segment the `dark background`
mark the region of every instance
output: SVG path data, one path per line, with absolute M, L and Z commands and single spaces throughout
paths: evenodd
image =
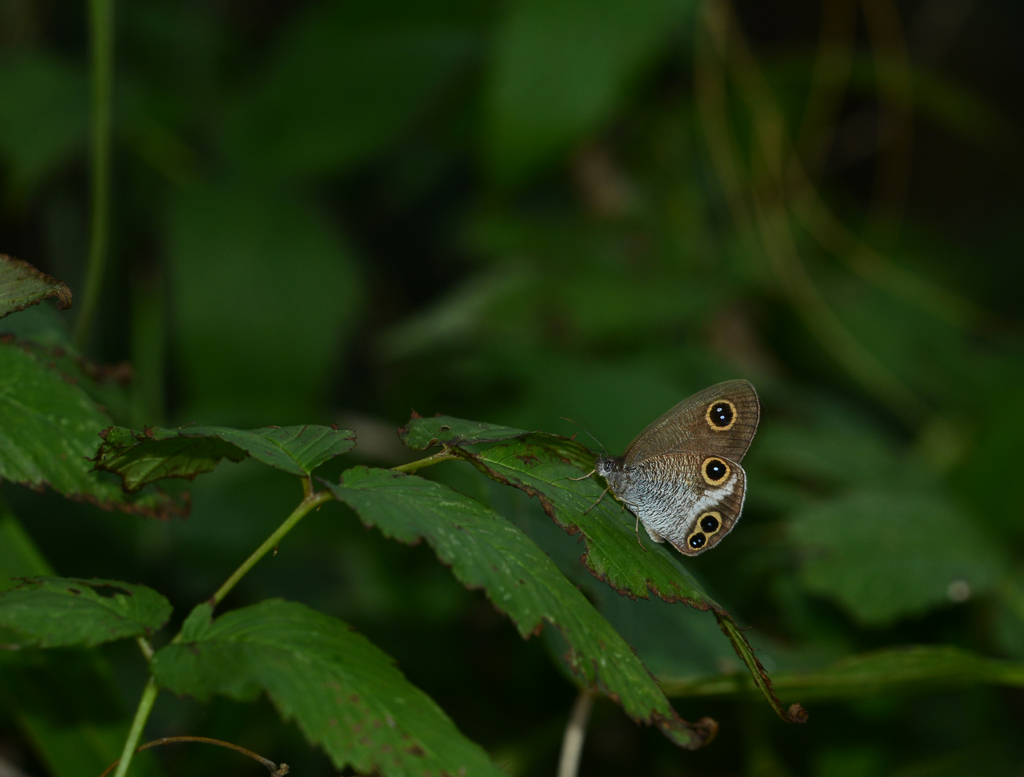
M 566 0 L 315 3 L 134 0 L 117 4 L 111 238 L 101 304 L 85 350 L 97 363 L 131 362 L 135 379 L 114 420 L 127 425 L 339 423 L 360 434 L 353 460 L 388 466 L 412 458 L 393 434 L 413 409 L 571 435 L 570 416 L 618 453 L 646 423 L 683 397 L 721 379 L 748 377 L 763 396 L 762 427 L 746 461 L 750 490 L 742 523 L 718 549 L 686 564 L 748 630 L 769 672 L 814 670 L 842 657 L 892 645 L 954 645 L 992 657 L 1024 659 L 1024 501 L 1020 485 L 1024 363 L 1021 359 L 1022 6 L 964 0 L 792 3 Z M 542 637 L 524 643 L 478 592 L 465 592 L 427 549 L 390 544 L 335 504 L 308 518 L 246 578 L 228 605 L 283 595 L 349 621 L 397 659 L 405 673 L 513 774 L 551 774 L 575 689 L 559 670 L 559 645 Z M 1019 774 L 1024 767 L 1024 694 L 1002 687 L 974 687 L 808 704 L 807 726 L 783 724 L 760 699 L 677 699 L 683 717 L 719 719 L 720 738 L 699 753 L 684 753 L 604 700 L 596 706 L 580 773 L 810 775 Z M 0 2 L 0 249 L 66 281 L 81 300 L 89 234 L 89 27 L 82 3 Z M 148 522 L 7 487 L 3 492 L 59 574 L 141 581 L 167 594 L 180 613 L 206 598 L 302 497 L 295 482 L 251 464 L 227 465 L 191 486 L 194 508 L 187 521 Z M 520 523 L 600 606 L 659 677 L 690 677 L 737 670 L 737 659 L 707 613 L 620 598 L 578 567 L 580 549 L 527 500 L 449 462 L 429 471 Z M 251 747 L 308 775 L 332 771 L 269 706 L 159 699 L 148 733 L 212 735 Z M 181 749 L 161 754 L 171 773 L 241 773 L 233 755 Z M 135 648 L 109 649 L 128 708 L 134 707 L 144 671 Z M 31 767 L 31 750 L 9 729 L 0 729 L 0 744 Z

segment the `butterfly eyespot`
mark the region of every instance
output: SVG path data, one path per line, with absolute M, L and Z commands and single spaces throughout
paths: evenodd
M 717 431 L 727 431 L 734 425 L 737 415 L 735 406 L 730 400 L 720 399 L 711 403 L 706 410 L 706 419 L 711 428 Z
M 708 512 L 704 514 L 700 519 L 699 524 L 700 528 L 709 535 L 716 533 L 721 526 L 721 521 L 720 514 Z
M 726 462 L 719 458 L 715 457 L 709 457 L 704 460 L 701 469 L 702 475 L 706 483 L 713 486 L 720 485 L 728 479 L 731 473 L 731 468 Z
M 690 535 L 687 542 L 690 547 L 696 550 L 704 547 L 707 541 L 706 535 L 698 530 Z

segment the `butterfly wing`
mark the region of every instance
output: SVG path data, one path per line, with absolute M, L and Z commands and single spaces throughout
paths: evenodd
M 636 437 L 623 456 L 626 466 L 631 466 L 646 459 L 674 451 L 697 450 L 721 455 L 735 462 L 740 461 L 748 449 L 758 425 L 760 410 L 758 396 L 752 384 L 745 380 L 732 380 L 714 385 L 683 400 L 653 422 Z
M 666 539 L 684 555 L 696 555 L 716 545 L 733 527 L 739 519 L 744 502 L 746 482 L 745 472 L 738 463 L 714 452 L 683 451 L 651 457 L 624 469 L 630 485 L 616 494 L 644 524 L 655 540 L 659 536 Z

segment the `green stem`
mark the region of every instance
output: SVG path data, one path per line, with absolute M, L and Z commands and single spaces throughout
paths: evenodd
M 211 597 L 210 602 L 215 608 L 259 560 L 278 545 L 282 538 L 309 512 L 334 498 L 329 492 L 312 493 L 312 480 L 308 478 L 303 481 L 305 497 L 302 501 L 274 532 L 253 552 Z M 151 675 L 144 691 L 114 777 L 124 777 L 136 748 L 158 692 L 155 680 Z M 437 454 L 393 468 L 400 471 L 414 471 L 419 468 L 457 457 L 455 453 L 445 450 Z M 140 639 L 139 644 L 148 661 L 152 656 L 152 649 L 148 642 Z M 181 636 L 181 632 L 171 641 L 177 643 Z
M 581 688 L 573 707 L 564 733 L 558 769 L 556 777 L 576 777 L 591 711 L 595 694 L 587 688 Z
M 150 642 L 145 638 L 140 636 L 135 639 L 147 662 L 151 661 L 155 652 Z
M 419 460 L 396 466 L 392 468 L 395 471 L 410 473 L 414 472 L 421 468 L 448 460 L 459 458 L 458 454 L 446 448 L 440 452 Z
M 155 701 L 158 692 L 158 688 L 154 677 L 150 676 L 143 692 L 128 736 L 126 740 L 116 772 L 113 777 L 124 777 L 127 771 Z
M 80 349 L 85 344 L 97 309 L 106 263 L 109 223 L 114 47 L 114 0 L 89 0 L 90 28 L 90 60 L 92 82 L 91 131 L 92 137 L 91 160 L 91 193 L 90 242 L 82 307 L 76 322 L 75 340 Z
M 215 607 L 219 604 L 249 570 L 265 555 L 278 545 L 281 539 L 308 513 L 334 497 L 327 491 L 313 494 L 303 500 L 275 531 L 257 548 L 213 595 L 209 602 Z
M 280 540 L 308 513 L 334 497 L 328 492 L 313 493 L 311 479 L 307 478 L 303 480 L 305 498 L 277 529 L 257 548 L 213 595 L 209 602 L 215 607 L 219 604 L 249 570 L 265 555 L 279 544 Z M 409 472 L 446 460 L 456 458 L 458 455 L 446 449 L 438 453 L 416 461 L 394 467 L 396 471 Z

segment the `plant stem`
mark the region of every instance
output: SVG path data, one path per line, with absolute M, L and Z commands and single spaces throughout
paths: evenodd
M 155 652 L 150 642 L 142 636 L 136 638 L 136 641 L 140 648 L 147 662 L 150 662 Z
M 112 106 L 114 52 L 114 0 L 89 0 L 90 28 L 90 60 L 92 87 L 91 126 L 91 194 L 90 241 L 82 306 L 75 326 L 75 340 L 80 349 L 85 344 L 97 309 L 105 268 L 108 242 L 111 164 Z
M 141 752 L 148 749 L 169 744 L 190 742 L 210 744 L 233 750 L 253 759 L 268 769 L 272 777 L 282 777 L 290 772 L 290 767 L 283 763 L 279 766 L 271 761 L 247 749 L 229 742 L 206 737 L 192 736 L 178 736 L 174 737 L 166 737 L 151 741 L 137 748 L 136 752 Z M 104 777 L 117 765 L 113 764 L 99 777 Z
M 458 455 L 447 448 L 440 452 L 419 460 L 396 466 L 392 468 L 395 471 L 410 473 L 414 472 L 421 468 L 448 460 L 459 458 Z
M 324 491 L 311 495 L 303 500 L 285 520 L 242 564 L 214 594 L 210 601 L 214 607 L 219 604 L 248 571 L 265 555 L 278 545 L 281 539 L 310 511 L 334 497 L 328 492 Z
M 576 777 L 583 745 L 595 694 L 587 688 L 582 688 L 574 704 L 564 733 L 557 777 Z
M 249 570 L 265 555 L 279 544 L 280 540 L 311 510 L 334 498 L 328 491 L 313 493 L 311 479 L 305 478 L 302 485 L 306 497 L 285 520 L 242 564 L 214 594 L 209 601 L 215 607 L 219 604 Z M 420 460 L 392 468 L 399 471 L 408 472 L 449 459 L 458 458 L 457 454 L 446 449 L 438 453 Z
M 113 777 L 124 777 L 127 771 L 155 701 L 158 691 L 155 678 L 150 676 L 143 692 L 128 736 L 125 743 L 117 770 Z

